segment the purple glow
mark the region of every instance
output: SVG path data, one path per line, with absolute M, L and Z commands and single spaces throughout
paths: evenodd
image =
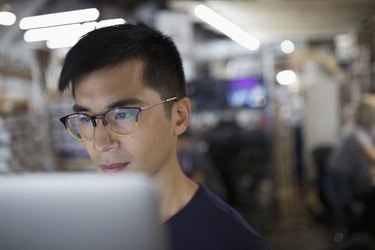
M 260 85 L 260 82 L 258 78 L 254 77 L 247 77 L 245 78 L 235 79 L 230 81 L 230 88 L 231 90 L 246 89 L 250 89 Z

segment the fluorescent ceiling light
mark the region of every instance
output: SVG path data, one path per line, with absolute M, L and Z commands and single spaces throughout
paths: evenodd
M 116 25 L 123 24 L 126 22 L 123 18 L 118 18 L 114 19 L 111 19 L 103 20 L 98 23 L 97 22 L 96 28 L 99 29 L 97 28 L 102 28 L 104 27 Z
M 16 20 L 16 18 L 15 14 L 12 13 L 7 11 L 0 11 L 0 25 L 10 26 L 14 24 Z
M 81 33 L 82 25 L 80 24 L 69 24 L 71 25 L 67 25 L 51 27 L 35 29 L 27 30 L 24 34 L 24 40 L 27 42 L 32 42 L 39 41 L 48 40 L 52 38 L 63 38 L 67 36 L 77 36 L 79 37 Z
M 257 50 L 260 46 L 259 40 L 246 32 L 236 25 L 230 21 L 204 5 L 197 5 L 194 10 L 196 16 L 212 26 L 230 38 L 244 47 L 248 49 L 253 51 Z
M 73 38 L 69 39 L 54 39 L 46 41 L 46 46 L 50 49 L 64 48 L 68 48 L 73 46 L 78 42 L 79 38 Z
M 41 41 L 46 40 L 46 45 L 49 49 L 53 49 L 71 47 L 84 35 L 92 30 L 114 25 L 124 24 L 126 22 L 123 18 L 113 19 L 103 20 L 99 22 L 89 22 L 81 24 L 75 24 L 59 26 L 37 29 L 29 30 L 25 32 L 24 36 L 24 40 L 28 42 Z
M 121 18 L 116 18 L 118 19 L 113 19 L 103 20 L 99 22 L 88 22 L 81 24 L 78 23 L 74 24 L 64 25 L 58 26 L 27 30 L 24 34 L 24 40 L 27 42 L 32 42 L 48 40 L 55 40 L 55 41 L 59 40 L 63 41 L 70 40 L 76 40 L 87 33 L 95 29 L 118 24 L 123 24 L 127 21 Z
M 51 26 L 62 25 L 76 23 L 86 22 L 96 20 L 100 15 L 99 11 L 95 8 L 86 9 L 64 12 L 56 13 L 36 16 L 26 17 L 21 20 L 19 25 L 21 29 L 25 30 L 26 29 L 32 29 Z

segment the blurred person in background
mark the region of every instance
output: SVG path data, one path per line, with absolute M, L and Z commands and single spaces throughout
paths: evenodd
M 374 144 L 375 120 L 375 95 L 366 94 L 361 97 L 354 113 L 354 124 L 350 132 L 347 132 L 340 143 L 333 149 L 328 159 L 326 173 L 323 181 L 325 198 L 334 217 L 334 223 L 344 226 L 352 223 L 357 220 L 362 221 L 367 208 L 367 197 L 373 189 L 373 180 L 375 177 L 375 148 Z
M 177 158 L 177 138 L 188 129 L 191 113 L 191 104 L 186 95 L 186 86 L 181 57 L 172 39 L 145 25 L 125 23 L 127 24 L 102 28 L 92 31 L 79 40 L 66 55 L 60 75 L 58 88 L 61 93 L 70 88 L 74 99 L 73 113 L 60 119 L 73 138 L 83 143 L 91 158 L 101 171 L 111 173 L 134 171 L 142 172 L 152 177 L 157 187 L 159 200 L 161 221 L 169 233 L 172 249 L 184 250 L 231 249 L 246 249 L 263 250 L 270 249 L 269 245 L 262 239 L 240 214 L 205 187 L 196 183 L 187 177 L 183 172 Z

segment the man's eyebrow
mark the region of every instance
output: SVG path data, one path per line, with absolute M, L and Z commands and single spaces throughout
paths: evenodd
M 84 112 L 89 110 L 89 109 L 82 106 L 78 104 L 74 104 L 72 109 L 73 109 L 74 112 Z
M 113 108 L 127 106 L 131 107 L 140 105 L 146 103 L 137 98 L 123 98 L 125 99 L 121 99 L 109 104 L 106 108 L 108 109 L 112 109 Z M 82 106 L 78 104 L 74 104 L 72 109 L 73 109 L 74 112 L 86 112 L 90 110 L 89 108 Z

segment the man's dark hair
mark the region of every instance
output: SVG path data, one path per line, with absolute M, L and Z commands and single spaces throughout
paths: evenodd
M 179 98 L 186 96 L 185 81 L 181 57 L 174 43 L 171 38 L 143 24 L 130 24 L 126 24 L 113 26 L 102 28 L 89 32 L 74 45 L 66 55 L 58 82 L 58 91 L 63 92 L 71 86 L 73 97 L 75 97 L 75 90 L 78 79 L 84 75 L 99 69 L 112 67 L 127 60 L 134 59 L 141 59 L 144 65 L 144 80 L 145 86 L 157 91 L 163 99 L 169 98 L 175 96 Z

